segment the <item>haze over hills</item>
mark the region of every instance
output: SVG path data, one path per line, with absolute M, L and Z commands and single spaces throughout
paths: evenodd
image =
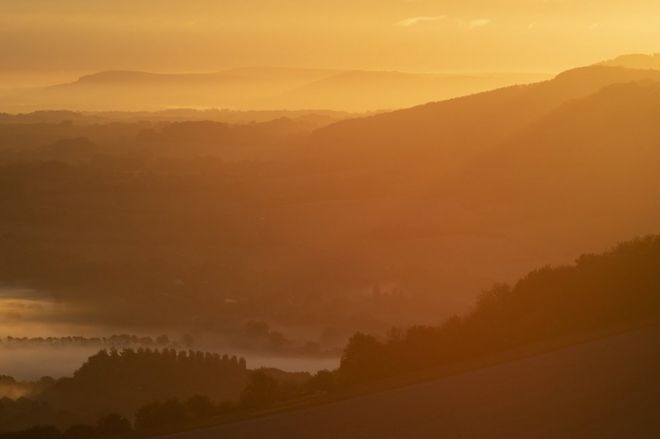
M 6 113 L 0 113 L 0 122 L 5 124 L 72 123 L 79 125 L 106 124 L 114 122 L 151 122 L 155 123 L 197 121 L 204 121 L 237 124 L 245 124 L 266 122 L 284 118 L 302 120 L 316 123 L 318 127 L 330 124 L 351 117 L 357 117 L 358 114 L 328 110 L 266 111 L 241 111 L 212 109 L 200 110 L 182 108 L 159 111 L 119 111 L 87 112 L 71 111 L 67 110 L 41 111 L 14 114 Z
M 264 104 L 277 108 L 318 108 L 322 102 L 322 108 L 339 109 L 349 109 L 345 102 L 353 102 L 351 109 L 359 111 L 404 108 L 431 101 L 438 101 L 513 84 L 534 82 L 549 77 L 543 74 L 505 73 L 461 74 L 431 74 L 366 71 L 350 71 L 339 73 L 304 85 L 268 100 L 264 100 Z
M 660 328 L 660 4 L 657 0 L 332 0 L 112 0 L 0 0 L 0 439 L 145 439 L 180 433 L 180 439 L 225 436 L 247 438 L 473 438 L 658 437 Z
M 132 71 L 109 71 L 96 73 L 81 77 L 74 82 L 34 89 L 20 90 L 9 96 L 7 104 L 2 110 L 13 112 L 49 109 L 82 110 L 92 111 L 105 110 L 161 110 L 175 107 L 206 108 L 237 108 L 254 110 L 259 109 L 251 105 L 257 99 L 276 93 L 280 93 L 304 83 L 331 75 L 333 71 L 306 69 L 245 68 L 214 73 L 161 74 Z
M 526 86 L 516 86 L 398 111 L 344 121 L 317 129 L 304 120 L 283 120 L 237 126 L 207 122 L 54 123 L 2 124 L 5 198 L 2 227 L 9 238 L 0 241 L 6 258 L 0 279 L 47 291 L 92 308 L 88 314 L 101 321 L 191 325 L 207 329 L 238 328 L 248 319 L 261 319 L 299 333 L 312 326 L 318 331 L 341 332 L 358 321 L 366 329 L 382 331 L 393 324 L 431 322 L 465 308 L 482 287 L 516 277 L 537 264 L 566 262 L 581 253 L 637 235 L 658 232 L 660 214 L 654 206 L 659 187 L 652 175 L 658 167 L 656 116 L 658 71 L 592 65 L 564 73 L 549 81 Z M 180 309 L 188 309 L 193 318 L 181 318 Z M 14 218 L 22 218 L 22 227 L 16 230 Z M 53 159 L 69 164 L 54 167 Z
M 503 142 L 569 100 L 579 99 L 587 96 L 610 84 L 647 80 L 660 80 L 660 72 L 601 66 L 590 66 L 565 72 L 551 80 L 534 84 L 510 87 L 440 102 L 436 102 L 407 109 L 341 122 L 319 130 L 314 136 L 315 154 L 344 154 L 352 157 L 354 164 L 357 156 L 367 160 L 413 160 L 433 166 L 435 171 L 460 164 Z
M 509 73 L 463 75 L 447 74 L 427 74 L 369 71 L 347 71 L 264 67 L 260 68 L 238 68 L 215 73 L 164 74 L 131 71 L 107 71 L 84 76 L 73 82 L 47 87 L 6 92 L 0 111 L 13 112 L 26 112 L 43 109 L 96 111 L 111 110 L 161 110 L 174 107 L 205 108 L 221 108 L 247 110 L 304 110 L 315 109 L 345 111 L 371 111 L 409 106 L 433 100 L 439 100 L 517 83 L 531 82 L 548 76 L 539 74 Z

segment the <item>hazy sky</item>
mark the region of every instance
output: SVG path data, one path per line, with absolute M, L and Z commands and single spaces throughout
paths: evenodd
M 31 78 L 108 69 L 138 69 L 156 71 L 209 71 L 226 67 L 262 65 L 389 69 L 420 71 L 518 70 L 535 71 L 554 71 L 575 65 L 586 64 L 623 53 L 660 51 L 660 0 L 271 0 L 0 0 L 0 78 L 27 81 Z

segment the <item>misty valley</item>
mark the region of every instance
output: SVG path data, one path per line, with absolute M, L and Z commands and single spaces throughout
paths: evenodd
M 460 438 L 656 437 L 659 433 L 660 383 L 656 374 L 660 361 L 660 56 L 627 55 L 550 74 L 536 73 L 413 73 L 384 70 L 259 67 L 223 69 L 212 73 L 152 73 L 124 70 L 101 71 L 50 86 L 1 87 L 0 112 L 0 439 L 185 438 Z M 443 16 L 418 16 L 393 23 L 398 30 L 434 24 L 469 34 L 495 24 L 489 19 L 456 20 Z

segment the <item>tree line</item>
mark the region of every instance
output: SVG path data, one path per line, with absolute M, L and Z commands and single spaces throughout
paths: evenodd
M 353 386 L 392 376 L 436 368 L 501 352 L 537 342 L 573 334 L 591 332 L 647 322 L 657 322 L 660 317 L 660 236 L 650 236 L 623 243 L 603 254 L 587 254 L 578 258 L 574 265 L 542 268 L 531 272 L 511 286 L 501 284 L 483 292 L 470 312 L 463 316 L 453 316 L 439 326 L 416 326 L 403 330 L 393 329 L 385 339 L 362 333 L 353 335 L 344 351 L 336 378 L 344 385 Z
M 189 397 L 196 394 L 204 394 L 215 400 L 221 401 L 235 399 L 239 397 L 249 378 L 245 358 L 200 351 L 178 351 L 174 349 L 162 349 L 138 348 L 140 349 L 102 350 L 92 356 L 70 377 L 60 378 L 40 395 L 39 399 L 47 402 L 53 406 L 77 412 L 103 411 L 127 414 L 133 413 L 137 408 L 150 401 Z
M 18 348 L 21 347 L 39 347 L 43 346 L 54 347 L 89 347 L 122 348 L 152 347 L 177 349 L 193 347 L 194 339 L 191 335 L 187 334 L 182 335 L 178 340 L 171 339 L 168 335 L 162 334 L 154 337 L 150 336 L 140 336 L 132 334 L 115 334 L 110 336 L 104 337 L 67 336 L 55 337 L 20 337 L 8 336 L 0 339 L 0 347 Z

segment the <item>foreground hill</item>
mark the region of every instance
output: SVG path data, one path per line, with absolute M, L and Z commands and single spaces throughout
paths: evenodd
M 305 438 L 417 438 L 557 438 L 561 437 L 606 438 L 654 437 L 660 434 L 660 422 L 656 414 L 660 404 L 660 386 L 656 377 L 660 361 L 660 328 L 654 327 L 595 341 L 534 357 L 503 364 L 434 381 L 260 419 L 187 432 L 167 437 L 182 439 L 197 439 L 225 437 L 288 439 Z

